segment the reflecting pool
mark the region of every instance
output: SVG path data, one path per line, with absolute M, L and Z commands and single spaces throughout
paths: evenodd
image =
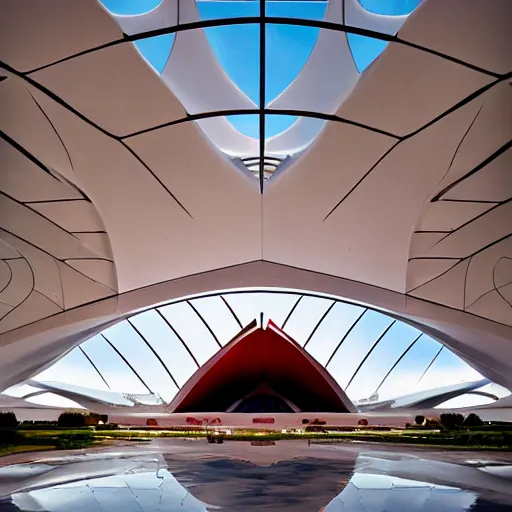
M 499 512 L 512 510 L 512 467 L 504 453 L 492 460 L 477 453 L 418 451 L 410 454 L 349 445 L 308 445 L 304 443 L 279 442 L 274 446 L 252 446 L 248 443 L 234 442 L 214 447 L 198 441 L 171 440 L 146 447 L 124 447 L 108 451 L 61 455 L 57 451 L 30 462 L 2 465 L 6 459 L 0 459 L 0 512 L 133 512 L 181 511 L 188 512 L 224 510 L 245 512 L 255 510 L 275 511 L 376 512 L 428 511 L 445 512 Z

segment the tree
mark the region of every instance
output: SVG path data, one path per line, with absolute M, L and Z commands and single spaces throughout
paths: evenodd
M 425 417 L 422 415 L 418 415 L 415 417 L 415 421 L 416 425 L 423 425 L 425 421 Z
M 64 412 L 59 415 L 58 421 L 58 426 L 70 428 L 83 427 L 85 426 L 85 415 L 81 413 L 75 412 Z
M 439 416 L 434 416 L 430 417 L 426 417 L 424 425 L 427 427 L 434 428 L 439 428 L 441 424 Z
M 463 425 L 465 427 L 477 427 L 483 425 L 484 423 L 478 415 L 474 413 L 470 413 L 464 420 Z
M 464 416 L 459 413 L 445 413 L 440 415 L 441 424 L 445 427 L 449 429 L 455 429 L 459 427 L 463 424 L 464 420 Z
M 19 427 L 18 426 L 18 421 L 14 412 L 0 412 L 0 428 L 10 428 L 10 429 Z

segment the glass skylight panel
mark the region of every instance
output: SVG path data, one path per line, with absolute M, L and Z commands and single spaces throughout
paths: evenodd
M 137 49 L 141 54 L 158 73 L 162 72 L 169 58 L 175 38 L 175 33 L 165 34 L 158 36 L 141 39 L 133 42 Z
M 249 292 L 247 293 L 239 293 L 225 294 L 224 297 L 234 311 L 244 327 L 251 323 L 255 319 L 259 319 L 260 314 L 264 309 L 264 305 L 262 299 L 262 294 L 258 292 Z
M 225 298 L 235 312 L 244 327 L 255 319 L 259 321 L 262 311 L 264 315 L 264 325 L 270 320 L 280 327 L 300 295 L 284 293 L 258 292 L 248 292 L 246 293 L 240 293 L 224 294 Z
M 417 8 L 421 2 L 421 0 L 359 0 L 359 2 L 363 8 L 370 12 L 377 14 L 394 16 L 407 15 Z
M 423 335 L 414 346 L 404 357 L 390 374 L 382 386 L 379 391 L 379 400 L 385 400 L 410 394 L 418 391 L 417 384 L 423 372 L 425 371 L 441 348 L 443 346 L 427 335 Z
M 97 335 L 84 342 L 81 346 L 94 363 L 105 379 L 109 384 L 112 391 L 124 393 L 138 393 L 143 394 L 150 393 L 144 385 L 115 351 L 105 340 L 101 335 Z M 76 379 L 72 382 L 75 384 L 79 383 Z
M 397 321 L 389 330 L 379 342 L 364 363 L 350 385 L 347 391 L 351 399 L 356 400 L 370 398 L 377 388 L 382 380 L 395 363 L 411 344 L 422 333 L 404 322 Z
M 61 382 L 72 384 L 87 383 L 87 387 L 102 390 L 108 390 L 107 386 L 101 377 L 81 350 L 77 347 L 61 359 L 33 378 L 36 380 L 45 381 Z
M 297 116 L 274 114 L 267 113 L 265 116 L 265 138 L 268 139 L 276 136 L 280 134 L 288 129 L 298 120 Z
M 280 328 L 287 319 L 284 331 L 302 345 L 309 339 L 306 350 L 325 366 L 342 339 L 343 343 L 335 353 L 327 369 L 353 400 L 367 399 L 374 395 L 373 400 L 387 400 L 429 389 L 481 379 L 481 375 L 446 347 L 405 323 L 358 305 L 335 301 L 329 298 L 309 296 L 294 292 L 281 292 L 277 290 L 224 293 L 224 298 L 244 327 L 256 318 L 259 326 L 262 312 L 264 327 L 270 319 Z M 192 376 L 197 369 L 220 349 L 214 337 L 223 345 L 239 332 L 240 326 L 220 296 L 215 295 L 172 304 L 137 314 L 83 343 L 33 379 L 81 386 L 87 383 L 87 388 L 108 391 L 104 378 L 114 392 L 139 394 L 156 393 L 169 403 L 177 391 L 173 379 L 181 386 Z M 494 383 L 481 387 L 482 391 L 501 398 L 510 392 Z M 12 396 L 22 396 L 22 390 L 30 392 L 36 388 L 22 385 L 5 391 Z
M 374 38 L 351 33 L 347 33 L 347 37 L 350 49 L 356 66 L 360 73 L 364 72 L 367 67 L 384 51 L 388 43 L 386 41 Z
M 131 321 L 156 351 L 179 385 L 182 386 L 198 368 L 195 362 L 183 344 L 161 316 L 154 309 L 137 315 L 130 318 Z
M 307 345 L 306 349 L 316 360 L 325 365 L 340 341 L 364 310 L 363 307 L 356 306 L 349 304 L 338 302 L 333 308 L 322 322 Z
M 137 15 L 149 12 L 158 6 L 163 0 L 100 0 L 101 4 L 112 13 L 119 15 Z
M 315 20 L 319 21 L 324 19 L 328 1 L 310 1 L 304 0 L 288 1 L 276 0 L 274 1 L 266 1 L 265 3 L 266 17 L 278 17 L 304 19 Z
M 444 349 L 439 355 L 418 384 L 416 389 L 419 391 L 445 386 L 462 382 L 476 381 L 482 378 L 481 374 L 471 367 L 451 351 Z
M 224 345 L 234 337 L 241 329 L 235 318 L 226 305 L 219 296 L 213 296 L 200 299 L 192 300 L 192 303 L 216 335 L 220 343 Z
M 251 138 L 259 140 L 260 136 L 260 118 L 259 114 L 241 114 L 237 115 L 230 115 L 225 117 L 233 126 L 237 130 L 241 133 Z
M 260 311 L 263 311 L 264 315 L 264 325 L 267 325 L 268 320 L 272 320 L 278 327 L 281 327 L 296 301 L 299 299 L 300 295 L 292 293 L 278 293 L 264 292 L 259 294 L 261 302 Z
M 196 313 L 189 304 L 185 302 L 175 304 L 160 308 L 160 310 L 184 341 L 194 355 L 201 366 L 220 349 L 212 335 Z
M 207 20 L 242 17 L 256 17 L 260 15 L 260 2 L 257 0 L 250 0 L 246 1 L 242 0 L 230 1 L 200 0 L 196 0 L 196 4 L 199 14 L 201 20 Z
M 333 303 L 333 300 L 324 298 L 304 296 L 301 300 L 288 320 L 284 330 L 288 334 L 298 343 L 303 346 L 324 314 Z
M 393 319 L 381 313 L 370 310 L 368 310 L 361 319 L 350 332 L 337 352 L 328 368 L 331 373 L 337 380 L 344 390 L 359 365 L 366 356 L 371 347 L 390 325 Z
M 165 369 L 151 350 L 127 321 L 122 321 L 102 332 L 107 338 L 124 356 L 148 386 L 152 392 L 156 393 L 162 397 L 165 401 L 170 401 L 178 390 Z
M 265 55 L 266 63 L 265 104 L 267 105 L 284 91 L 297 77 L 307 61 L 317 41 L 320 29 L 313 27 L 289 25 L 266 24 L 266 42 Z
M 35 404 L 40 405 L 57 407 L 66 408 L 72 408 L 83 409 L 84 407 L 74 401 L 56 394 L 52 393 L 43 393 L 43 394 L 34 396 L 27 399 L 26 401 Z
M 204 29 L 207 38 L 214 54 L 227 75 L 243 93 L 259 107 L 260 85 L 260 27 L 256 24 L 242 24 L 213 27 L 208 27 Z
M 226 119 L 239 134 L 235 133 L 221 121 L 209 134 L 222 152 L 239 157 L 264 157 L 280 155 L 288 156 L 304 149 L 318 135 L 320 128 L 314 129 L 294 116 L 282 114 L 260 116 L 259 107 L 268 108 L 300 75 L 317 43 L 320 31 L 318 27 L 304 25 L 304 19 L 312 23 L 326 19 L 328 2 L 307 0 L 280 1 L 238 0 L 221 1 L 197 0 L 195 4 L 200 22 L 225 20 L 231 23 L 189 29 L 203 31 L 215 57 L 226 76 L 248 99 L 247 105 L 254 104 L 254 114 L 241 113 L 227 115 Z M 367 24 L 363 28 L 381 27 L 377 18 L 407 15 L 417 7 L 421 0 L 359 0 L 362 7 L 368 11 L 361 22 Z M 138 40 L 133 43 L 146 61 L 159 73 L 163 71 L 170 57 L 175 39 L 175 32 Z M 347 40 L 357 69 L 362 73 L 385 49 L 387 42 L 376 38 L 347 33 Z M 140 15 L 141 22 L 148 12 L 158 7 L 162 0 L 100 0 L 107 10 L 116 15 Z M 319 107 L 323 113 L 335 112 L 348 91 L 354 84 L 352 78 L 347 78 L 346 83 L 340 84 L 339 94 L 332 91 L 322 97 L 330 97 Z M 269 144 L 265 154 L 242 154 L 247 150 L 251 153 L 263 132 Z M 265 16 L 265 41 L 260 40 L 263 8 Z M 337 69 L 348 68 L 355 75 L 351 61 L 343 61 Z M 341 21 L 341 13 L 329 12 L 329 21 Z M 265 72 L 263 78 L 261 66 L 262 46 L 265 51 Z M 287 97 L 283 104 L 287 109 L 294 110 Z M 274 169 L 264 174 L 266 180 L 274 174 Z M 206 123 L 204 119 L 197 122 L 205 129 Z M 335 32 L 344 36 L 337 43 L 344 44 L 345 34 Z M 238 18 L 245 23 L 233 23 L 233 18 Z M 277 19 L 292 22 L 287 24 L 277 23 Z M 197 20 L 191 10 L 189 20 Z M 292 20 L 301 20 L 301 25 L 293 24 Z M 304 101 L 297 99 L 297 105 L 305 105 Z M 263 88 L 265 98 L 259 98 Z M 286 131 L 285 138 L 278 139 Z M 301 138 L 295 145 L 295 138 Z M 323 76 L 325 71 L 316 74 Z M 212 134 L 215 129 L 218 137 Z

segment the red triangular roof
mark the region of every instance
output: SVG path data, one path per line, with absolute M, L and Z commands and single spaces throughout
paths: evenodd
M 270 320 L 266 329 L 258 327 L 255 321 L 244 329 L 200 368 L 195 373 L 180 390 L 170 405 L 170 412 L 223 412 L 236 401 L 251 392 L 262 382 L 266 382 L 277 392 L 290 400 L 305 412 L 356 412 L 355 408 L 346 395 L 326 369 L 313 358 L 297 343 Z

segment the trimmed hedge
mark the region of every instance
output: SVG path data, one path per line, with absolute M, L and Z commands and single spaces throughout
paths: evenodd
M 55 445 L 57 449 L 77 449 L 86 447 L 90 445 L 94 440 L 94 436 L 90 434 L 85 433 L 81 434 L 62 434 L 57 437 L 55 441 Z

